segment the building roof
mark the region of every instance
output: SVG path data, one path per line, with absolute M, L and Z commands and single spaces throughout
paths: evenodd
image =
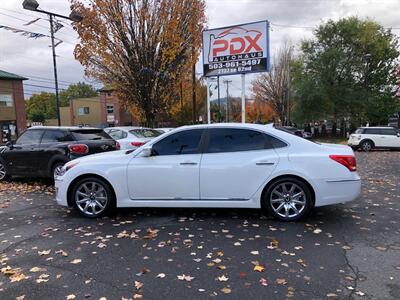
M 11 73 L 1 70 L 0 71 L 0 80 L 28 80 L 28 78 L 23 77 L 16 74 Z
M 97 91 L 102 92 L 110 92 L 114 91 L 114 90 L 111 85 L 106 85 L 104 86 L 100 89 Z

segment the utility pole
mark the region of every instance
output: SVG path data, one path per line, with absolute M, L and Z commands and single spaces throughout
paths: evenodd
M 59 95 L 58 78 L 57 73 L 56 56 L 54 38 L 54 33 L 53 16 L 51 13 L 49 16 L 50 25 L 51 39 L 52 52 L 53 60 L 53 66 L 55 85 L 56 105 L 57 114 L 58 126 L 61 126 L 61 120 L 59 106 L 60 106 Z
M 232 83 L 232 80 L 225 80 L 223 81 L 226 85 L 226 122 L 229 122 L 229 84 Z
M 83 18 L 78 12 L 72 11 L 69 16 L 59 15 L 61 14 L 54 13 L 40 9 L 38 9 L 39 5 L 36 0 L 23 0 L 23 8 L 28 10 L 46 14 L 49 16 L 50 28 L 51 37 L 51 41 L 53 60 L 54 77 L 55 83 L 56 104 L 57 112 L 58 126 L 61 126 L 61 123 L 59 107 L 58 79 L 57 75 L 56 56 L 55 49 L 56 45 L 54 43 L 54 18 L 57 17 L 66 19 L 75 22 L 80 22 Z
M 193 120 L 193 124 L 196 124 L 197 122 L 196 104 L 196 77 L 195 62 L 192 67 L 192 106 Z
M 286 125 L 290 125 L 291 121 L 291 115 L 290 98 L 290 86 L 291 82 L 290 75 L 291 70 L 290 65 L 289 63 L 288 70 L 288 75 L 287 90 L 286 94 L 287 98 L 287 120 L 288 124 Z

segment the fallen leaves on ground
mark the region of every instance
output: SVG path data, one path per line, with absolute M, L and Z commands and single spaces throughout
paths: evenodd
M 195 278 L 188 275 L 183 274 L 181 275 L 177 275 L 177 278 L 182 281 L 187 281 L 189 282 L 193 280 Z

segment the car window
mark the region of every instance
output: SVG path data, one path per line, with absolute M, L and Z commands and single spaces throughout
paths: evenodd
M 44 130 L 27 130 L 18 138 L 15 144 L 17 145 L 32 144 L 39 144 Z
M 276 149 L 278 148 L 282 148 L 287 146 L 288 145 L 284 142 L 274 137 L 267 135 L 266 134 L 268 141 L 269 139 L 269 143 L 273 146 L 272 147 Z
M 355 134 L 360 134 L 364 131 L 363 130 L 362 128 L 358 128 L 355 132 Z
M 375 128 L 366 128 L 363 133 L 366 134 L 374 135 L 378 135 L 382 134 L 381 131 L 381 129 Z
M 80 130 L 75 130 L 71 131 L 71 133 L 75 140 L 100 140 L 111 139 L 109 135 L 102 130 L 98 129 L 78 129 Z
M 381 130 L 381 134 L 386 135 L 397 135 L 397 134 L 396 130 L 391 128 L 386 128 L 388 129 L 379 129 Z
M 268 148 L 272 148 L 271 147 L 267 140 L 266 136 L 262 133 L 258 131 L 243 129 L 221 128 L 209 129 L 209 139 L 207 151 L 209 153 L 231 152 L 259 150 Z
M 121 130 L 113 129 L 108 132 L 108 133 L 112 138 L 116 140 L 121 139 L 123 138 L 123 134 L 122 134 L 123 132 Z
M 71 141 L 72 139 L 72 137 L 67 135 L 64 131 L 58 130 L 46 130 L 42 138 L 41 144 L 42 143 L 49 143 L 58 142 Z
M 146 129 L 140 128 L 142 129 L 134 129 L 129 131 L 130 133 L 139 138 L 153 138 L 158 136 L 162 134 L 158 131 L 153 129 Z
M 153 145 L 152 150 L 155 155 L 167 155 L 190 154 L 195 154 L 199 152 L 199 146 L 202 134 L 204 130 L 202 129 L 193 129 L 176 133 L 168 136 Z

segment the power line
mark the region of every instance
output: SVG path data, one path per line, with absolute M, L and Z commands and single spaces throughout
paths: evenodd
M 11 18 L 25 22 L 29 22 L 32 20 L 28 20 L 17 17 L 0 12 L 0 15 L 3 15 L 8 17 Z M 48 31 L 48 27 L 38 24 L 34 23 L 29 25 L 32 25 L 47 29 Z M 64 35 L 64 36 L 76 38 L 70 35 L 64 34 L 66 33 L 59 32 L 58 34 Z M 71 42 L 67 40 L 63 40 L 63 42 L 69 43 L 75 45 L 76 43 Z M 57 39 L 61 40 L 58 38 L 57 38 Z

